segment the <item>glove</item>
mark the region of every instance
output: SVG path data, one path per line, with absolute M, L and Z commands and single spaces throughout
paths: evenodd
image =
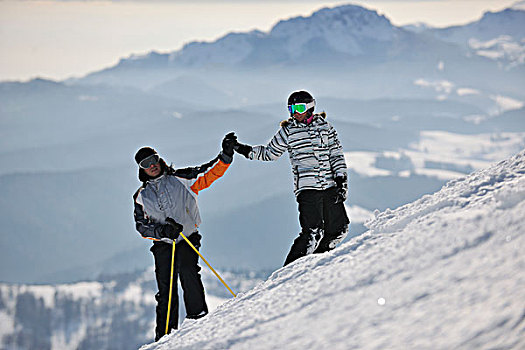
M 242 144 L 236 141 L 234 148 L 236 152 L 242 155 L 247 158 L 249 158 L 249 154 L 252 150 L 252 147 L 248 145 Z
M 222 152 L 226 155 L 230 157 L 233 157 L 234 151 L 234 147 L 237 141 L 237 137 L 233 131 L 225 136 L 222 142 Z
M 347 175 L 345 172 L 343 175 L 339 175 L 335 177 L 334 181 L 336 182 L 336 194 L 335 203 L 342 203 L 347 199 L 348 187 Z
M 183 225 L 182 225 L 178 223 L 173 219 L 169 217 L 165 219 L 166 223 L 163 227 L 160 236 L 174 240 L 176 240 L 183 229 Z

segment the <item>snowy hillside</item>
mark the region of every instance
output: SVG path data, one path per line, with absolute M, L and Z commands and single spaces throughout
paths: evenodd
M 158 343 L 145 346 L 141 350 L 188 349 L 479 349 L 525 349 L 525 259 L 523 252 L 525 241 L 525 150 L 515 156 L 489 168 L 450 182 L 438 192 L 396 209 L 376 213 L 375 218 L 368 223 L 369 231 L 327 254 L 308 256 L 274 272 L 267 281 L 227 302 L 203 319 L 184 324 L 178 332 L 164 338 Z

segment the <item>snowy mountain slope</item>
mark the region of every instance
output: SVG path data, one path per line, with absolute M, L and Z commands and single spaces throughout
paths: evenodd
M 525 150 L 518 154 L 489 168 L 450 182 L 438 192 L 396 209 L 379 213 L 368 223 L 369 231 L 329 253 L 305 257 L 273 273 L 267 281 L 229 301 L 201 320 L 184 324 L 179 331 L 141 349 L 327 349 L 449 349 L 458 348 L 481 349 L 521 349 L 525 347 L 525 258 L 522 253 L 525 242 Z

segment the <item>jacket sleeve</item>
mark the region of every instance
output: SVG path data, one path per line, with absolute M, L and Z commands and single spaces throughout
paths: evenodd
M 347 172 L 347 168 L 344 155 L 343 149 L 338 138 L 337 133 L 335 129 L 332 125 L 330 125 L 329 134 L 329 141 L 330 163 L 332 171 L 335 176 L 340 175 Z
M 149 220 L 144 211 L 142 201 L 140 195 L 140 189 L 134 194 L 134 217 L 136 226 L 136 230 L 143 236 L 141 237 L 154 240 L 161 240 L 160 234 L 163 225 L 159 223 L 155 223 Z
M 285 127 L 281 127 L 281 128 L 274 136 L 266 146 L 261 145 L 252 147 L 252 151 L 249 155 L 249 158 L 253 160 L 270 161 L 275 161 L 287 150 L 288 146 L 288 134 L 286 131 Z
M 213 182 L 222 177 L 232 162 L 232 158 L 226 155 L 221 152 L 215 159 L 198 167 L 193 167 L 181 169 L 177 169 L 174 173 L 175 176 L 179 177 L 184 184 L 196 195 L 202 190 L 210 187 Z

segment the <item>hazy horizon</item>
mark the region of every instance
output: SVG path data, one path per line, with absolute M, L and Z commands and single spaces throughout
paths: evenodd
M 194 41 L 212 41 L 230 32 L 243 32 L 254 30 L 268 31 L 280 20 L 298 16 L 306 16 L 323 7 L 330 7 L 350 3 L 361 5 L 376 10 L 387 17 L 396 25 L 424 22 L 429 25 L 441 27 L 467 23 L 479 19 L 485 11 L 499 11 L 517 2 L 513 0 L 450 1 L 446 0 L 428 1 L 343 1 L 273 2 L 253 1 L 241 3 L 237 1 L 209 1 L 197 3 L 184 1 L 57 1 L 53 0 L 41 1 L 28 0 L 24 1 L 5 0 L 0 2 L 0 48 L 3 53 L 0 59 L 0 81 L 24 81 L 39 77 L 54 80 L 61 80 L 73 77 L 79 77 L 91 72 L 112 66 L 122 58 L 135 54 L 142 54 L 152 51 L 166 52 L 178 50 L 186 43 Z

